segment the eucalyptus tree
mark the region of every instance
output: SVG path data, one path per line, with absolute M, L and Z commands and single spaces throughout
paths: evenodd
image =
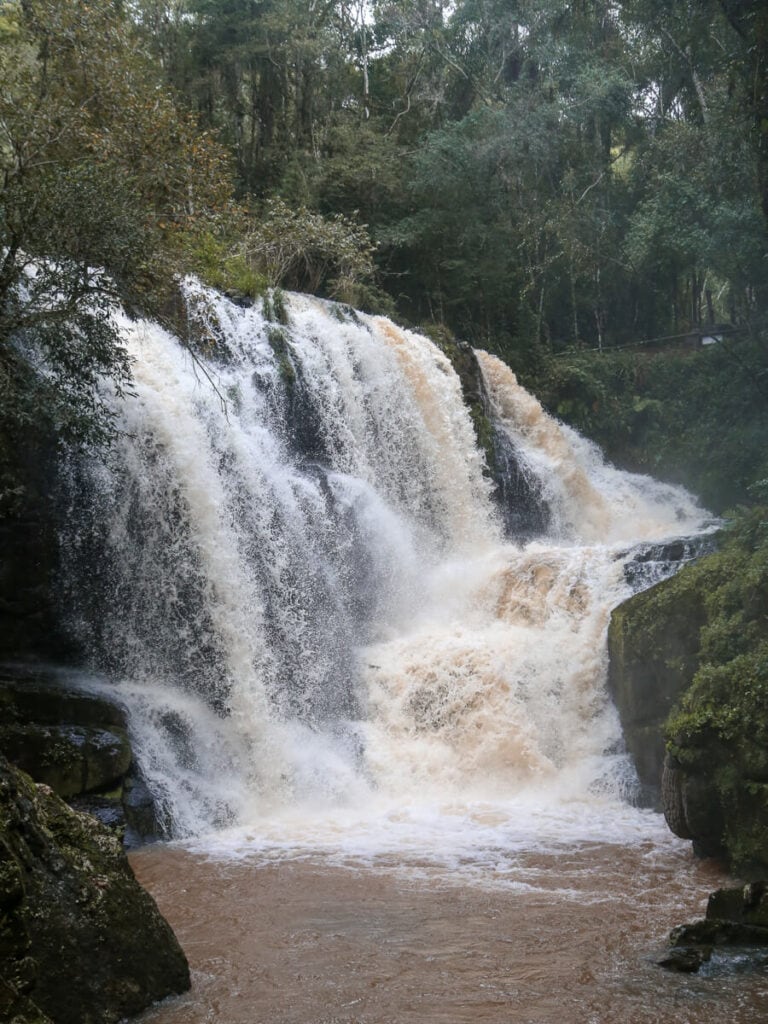
M 617 326 L 623 304 L 624 269 L 617 257 L 626 189 L 617 168 L 635 130 L 631 116 L 632 80 L 621 60 L 624 45 L 615 9 L 609 3 L 564 6 L 545 0 L 501 4 L 491 0 L 469 0 L 457 6 L 448 23 L 445 40 L 454 70 L 451 95 L 453 120 L 426 133 L 412 164 L 412 210 L 391 233 L 405 264 L 415 262 L 430 278 L 424 295 L 413 290 L 413 302 L 422 314 L 437 310 L 454 328 L 509 351 L 585 339 L 601 343 Z

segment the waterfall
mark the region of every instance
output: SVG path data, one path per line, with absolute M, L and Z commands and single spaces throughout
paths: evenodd
M 190 279 L 185 285 L 197 356 L 157 324 L 121 318 L 122 335 L 134 361 L 135 393 L 116 404 L 121 436 L 108 458 L 72 458 L 63 481 L 63 607 L 91 670 L 104 674 L 127 708 L 138 762 L 171 835 L 192 837 L 228 825 L 253 827 L 299 808 L 360 808 L 382 800 L 392 807 L 420 800 L 486 799 L 535 792 L 537 801 L 620 797 L 630 783 L 615 713 L 605 693 L 605 635 L 611 608 L 631 592 L 625 565 L 637 543 L 655 544 L 701 531 L 705 515 L 686 492 L 608 467 L 594 446 L 547 415 L 502 362 L 479 352 L 501 476 L 497 500 L 452 363 L 430 340 L 387 321 L 307 296 L 287 295 L 279 321 L 269 300 L 244 309 Z

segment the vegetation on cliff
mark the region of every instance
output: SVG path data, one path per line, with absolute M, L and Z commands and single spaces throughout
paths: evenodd
M 659 694 L 677 702 L 663 729 L 669 754 L 668 767 L 678 792 L 668 794 L 668 800 L 680 802 L 681 830 L 708 852 L 723 851 L 735 869 L 752 874 L 768 870 L 768 594 L 768 507 L 758 506 L 736 518 L 724 532 L 719 550 L 682 569 L 678 575 L 637 597 L 618 610 L 611 627 L 612 674 L 619 704 L 625 714 L 633 715 L 633 700 L 654 704 L 658 719 Z M 679 813 L 673 806 L 664 808 L 677 819 Z
M 704 775 L 713 782 L 724 816 L 723 844 L 732 863 L 741 870 L 768 870 L 768 648 L 768 507 L 757 507 L 733 525 L 720 551 L 687 570 L 672 582 L 671 592 L 698 593 L 707 617 L 699 633 L 698 667 L 676 711 L 671 716 L 665 728 L 670 752 L 686 774 Z
M 167 78 L 207 131 L 217 131 L 234 156 L 238 194 L 247 201 L 274 199 L 327 216 L 359 216 L 373 235 L 378 277 L 400 316 L 411 323 L 438 322 L 466 340 L 508 358 L 516 370 L 534 366 L 545 353 L 584 344 L 603 348 L 716 320 L 751 321 L 764 303 L 768 167 L 766 78 L 768 54 L 765 4 L 636 0 L 565 5 L 548 0 L 462 0 L 453 4 L 423 0 L 385 0 L 308 6 L 296 0 L 138 0 L 132 5 Z
M 757 330 L 696 350 L 674 349 L 663 351 L 583 352 L 547 360 L 526 381 L 552 412 L 600 444 L 610 459 L 627 468 L 686 486 L 717 514 L 755 501 L 754 485 L 768 475 L 768 331 Z
M 5 420 L 29 424 L 42 407 L 65 434 L 109 427 L 96 381 L 103 372 L 127 388 L 130 369 L 106 313 L 115 292 L 134 309 L 169 315 L 175 273 L 195 270 L 219 287 L 254 294 L 269 283 L 308 289 L 397 315 L 410 324 L 435 324 L 541 378 L 549 354 L 593 345 L 602 349 L 721 321 L 752 329 L 765 312 L 768 193 L 766 14 L 762 3 L 658 3 L 651 0 L 564 5 L 547 0 L 448 4 L 407 0 L 310 6 L 293 0 L 99 0 L 79 6 L 61 0 L 0 0 L 0 386 Z M 645 429 L 667 397 L 641 388 L 621 412 L 622 428 Z M 584 365 L 587 391 L 603 385 L 605 369 Z M 19 356 L 33 349 L 45 372 L 35 374 Z M 669 454 L 670 465 L 687 459 L 688 449 Z
M 130 383 L 130 366 L 109 311 L 115 299 L 160 311 L 172 284 L 178 233 L 191 225 L 200 209 L 209 210 L 226 200 L 228 186 L 225 151 L 199 133 L 192 118 L 180 112 L 169 97 L 129 22 L 112 3 L 74 5 L 54 0 L 29 0 L 0 4 L 0 391 L 3 431 L 14 435 L 45 418 L 64 436 L 99 436 L 109 429 L 110 414 L 100 394 L 99 379 L 110 377 L 119 391 Z

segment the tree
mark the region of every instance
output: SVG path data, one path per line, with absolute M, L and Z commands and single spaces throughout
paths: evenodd
M 47 414 L 64 435 L 103 437 L 110 432 L 110 413 L 97 384 L 106 375 L 120 391 L 128 385 L 131 370 L 111 315 L 112 304 L 119 299 L 146 310 L 160 309 L 173 279 L 179 236 L 200 218 L 202 211 L 224 201 L 229 189 L 224 156 L 175 106 L 141 49 L 119 3 L 105 1 L 76 6 L 63 0 L 4 0 L 0 5 L 0 328 L 0 385 L 5 423 L 17 426 Z
M 281 200 L 269 200 L 258 222 L 243 238 L 239 248 L 247 262 L 263 275 L 270 287 L 286 286 L 314 293 L 326 292 L 330 297 L 355 304 L 360 287 L 373 275 L 372 246 L 365 227 L 354 223 L 342 215 L 327 219 L 304 208 L 293 210 Z

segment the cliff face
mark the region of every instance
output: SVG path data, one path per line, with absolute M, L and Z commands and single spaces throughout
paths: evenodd
M 51 484 L 56 472 L 56 447 L 54 439 L 33 429 L 26 437 L 8 436 L 0 424 L 0 660 L 17 659 L 60 659 L 68 654 L 64 639 L 57 629 L 53 580 L 58 560 L 56 523 L 51 504 Z
M 628 749 L 635 760 L 646 803 L 662 808 L 673 832 L 692 841 L 698 854 L 724 856 L 734 869 L 753 877 L 768 871 L 768 512 L 758 508 L 742 518 L 727 532 L 720 551 L 686 567 L 675 577 L 629 600 L 614 612 L 609 632 L 610 688 L 620 714 Z
M 619 712 L 627 748 L 634 761 L 641 786 L 641 800 L 644 805 L 661 809 L 663 768 L 665 756 L 664 724 L 673 708 L 690 685 L 698 664 L 698 635 L 704 620 L 704 611 L 699 594 L 694 590 L 685 591 L 681 601 L 679 588 L 673 578 L 635 596 L 613 611 L 609 631 L 609 688 Z

